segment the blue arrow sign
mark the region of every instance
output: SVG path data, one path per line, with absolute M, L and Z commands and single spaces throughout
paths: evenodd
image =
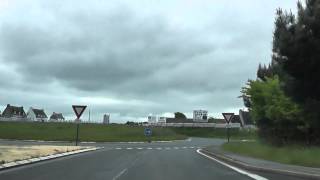
M 152 129 L 150 128 L 145 128 L 144 131 L 145 136 L 151 136 L 152 134 Z

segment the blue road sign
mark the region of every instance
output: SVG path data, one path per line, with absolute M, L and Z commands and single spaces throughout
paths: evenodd
M 145 136 L 151 136 L 152 134 L 152 129 L 150 128 L 145 128 L 144 131 Z

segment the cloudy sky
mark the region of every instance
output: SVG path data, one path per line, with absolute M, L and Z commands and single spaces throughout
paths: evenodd
M 296 2 L 292 0 L 235 0 L 231 1 L 221 0 L 163 0 L 159 1 L 151 0 L 89 0 L 0 0 L 0 105 L 2 112 L 6 104 L 24 106 L 26 111 L 30 106 L 45 109 L 47 113 L 62 112 L 67 118 L 74 119 L 71 104 L 86 104 L 91 110 L 91 120 L 101 121 L 103 113 L 110 113 L 112 122 L 124 122 L 128 120 L 143 121 L 148 114 L 172 116 L 172 112 L 181 111 L 191 117 L 193 109 L 207 109 L 213 117 L 221 117 L 221 112 L 230 111 L 236 113 L 243 105 L 241 99 L 237 98 L 240 94 L 240 90 L 247 80 L 255 78 L 258 63 L 266 63 L 270 61 L 273 26 L 276 8 L 281 7 L 295 12 Z M 88 119 L 88 110 L 83 118 Z

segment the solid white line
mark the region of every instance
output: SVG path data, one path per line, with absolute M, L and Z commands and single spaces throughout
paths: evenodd
M 201 152 L 200 149 L 197 149 L 197 153 L 198 153 L 204 156 L 221 164 L 239 173 L 243 174 L 252 178 L 256 180 L 269 180 L 265 178 L 255 174 L 250 173 L 246 171 L 240 169 L 236 167 L 235 167 L 223 162 L 216 159 Z
M 112 180 L 116 180 L 127 171 L 127 168 L 124 169 L 114 177 L 113 178 Z

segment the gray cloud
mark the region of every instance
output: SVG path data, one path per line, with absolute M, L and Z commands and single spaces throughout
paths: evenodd
M 79 102 L 76 97 L 90 97 L 87 103 L 95 107 L 97 113 L 109 112 L 114 113 L 120 113 L 119 117 L 142 117 L 149 113 L 161 113 L 177 111 L 189 112 L 196 108 L 204 108 L 217 114 L 222 111 L 236 109 L 242 106 L 241 100 L 236 98 L 239 94 L 240 89 L 247 79 L 255 77 L 255 71 L 259 61 L 268 61 L 272 38 L 272 29 L 273 17 L 254 18 L 240 12 L 217 17 L 208 10 L 204 19 L 199 18 L 199 25 L 195 20 L 189 23 L 187 18 L 182 19 L 188 26 L 177 26 L 162 11 L 152 14 L 139 13 L 139 8 L 129 8 L 126 1 L 120 5 L 111 7 L 107 10 L 95 5 L 85 7 L 86 3 L 80 2 L 77 8 L 73 8 L 67 3 L 62 7 L 60 3 L 54 3 L 50 6 L 39 3 L 35 11 L 44 13 L 42 17 L 21 11 L 9 13 L 8 17 L 23 16 L 28 18 L 20 20 L 5 20 L 0 25 L 0 59 L 3 64 L 2 69 L 8 69 L 2 76 L 10 75 L 13 79 L 0 88 L 1 93 L 7 94 L 1 101 L 22 104 L 42 106 L 68 113 L 66 109 L 70 103 Z M 122 101 L 113 103 L 97 102 L 99 98 L 103 101 L 114 100 Z M 271 15 L 275 9 L 269 9 Z

